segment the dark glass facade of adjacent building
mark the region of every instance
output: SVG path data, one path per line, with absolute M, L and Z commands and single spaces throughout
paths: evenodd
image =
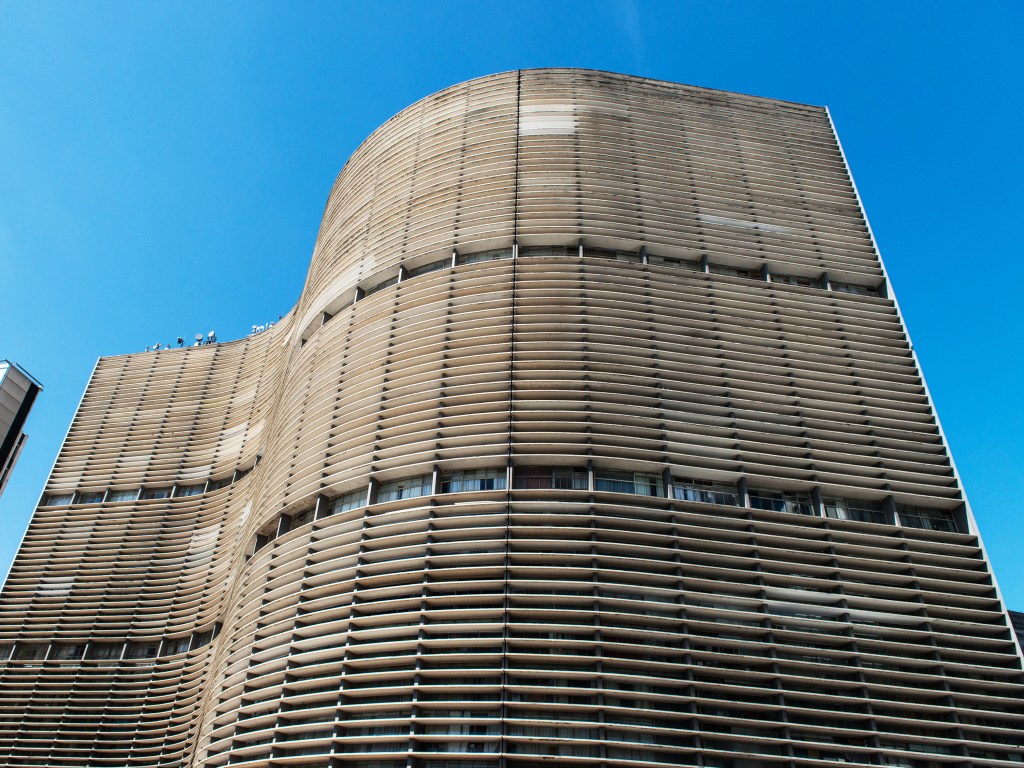
M 1010 611 L 1009 613 L 1012 625 L 1020 644 L 1024 647 L 1024 613 L 1014 611 Z
M 406 109 L 369 137 L 346 164 L 331 192 L 304 290 L 294 310 L 273 328 L 237 342 L 100 359 L 0 600 L 0 760 L 8 766 L 267 766 L 399 768 L 688 765 L 721 768 L 806 768 L 838 764 L 924 768 L 1020 765 L 1024 691 L 1018 648 L 828 114 L 821 108 L 591 71 L 532 69 L 455 85 Z
M 24 431 L 25 422 L 38 394 L 41 390 L 41 385 L 26 371 L 16 364 L 6 360 L 0 360 L 0 496 L 4 490 L 27 439 L 27 435 Z

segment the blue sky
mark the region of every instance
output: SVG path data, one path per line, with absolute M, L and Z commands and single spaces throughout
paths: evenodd
M 87 3 L 0 3 L 0 356 L 18 361 L 46 385 L 28 425 L 30 441 L 0 505 L 0 572 L 6 572 L 97 356 L 127 353 L 213 329 L 226 341 L 289 310 L 300 291 L 330 184 L 350 153 L 380 122 L 424 95 L 468 78 L 521 67 L 580 65 L 830 107 L 1007 601 L 1024 610 L 1022 475 L 1024 421 L 1019 283 L 1022 158 L 1019 139 L 1024 4 L 928 2 L 591 2 L 286 3 Z

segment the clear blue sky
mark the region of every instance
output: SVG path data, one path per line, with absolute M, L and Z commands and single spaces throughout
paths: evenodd
M 351 151 L 381 122 L 422 96 L 467 78 L 523 67 L 579 65 L 789 100 L 830 106 L 1006 598 L 1012 607 L 1024 609 L 1022 472 L 1024 420 L 1020 342 L 1022 163 L 1020 140 L 1024 2 L 594 2 L 62 3 L 0 1 L 0 356 L 18 361 L 46 385 L 28 425 L 30 441 L 0 505 L 0 573 L 6 571 L 97 356 L 137 351 L 215 328 L 222 341 L 244 336 L 251 325 L 285 314 L 300 292 L 329 187 Z

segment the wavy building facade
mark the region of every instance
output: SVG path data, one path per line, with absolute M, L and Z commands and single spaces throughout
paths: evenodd
M 424 99 L 385 123 L 353 154 L 331 191 L 305 288 L 293 312 L 270 330 L 237 342 L 100 359 L 0 599 L 0 762 L 7 766 L 486 768 L 683 765 L 734 768 L 886 765 L 925 768 L 1020 765 L 1024 704 L 1021 656 L 826 109 L 593 71 L 533 69 L 472 80 Z

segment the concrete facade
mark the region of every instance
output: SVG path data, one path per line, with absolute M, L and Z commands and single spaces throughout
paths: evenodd
M 273 328 L 241 341 L 100 359 L 1 597 L 0 760 L 8 766 L 360 766 L 386 768 L 693 765 L 726 768 L 806 768 L 842 763 L 920 768 L 1018 765 L 1023 758 L 1024 684 L 1017 645 L 826 109 L 579 69 L 498 74 L 455 86 L 410 106 L 371 135 L 344 166 L 329 198 L 305 287 L 295 309 Z

